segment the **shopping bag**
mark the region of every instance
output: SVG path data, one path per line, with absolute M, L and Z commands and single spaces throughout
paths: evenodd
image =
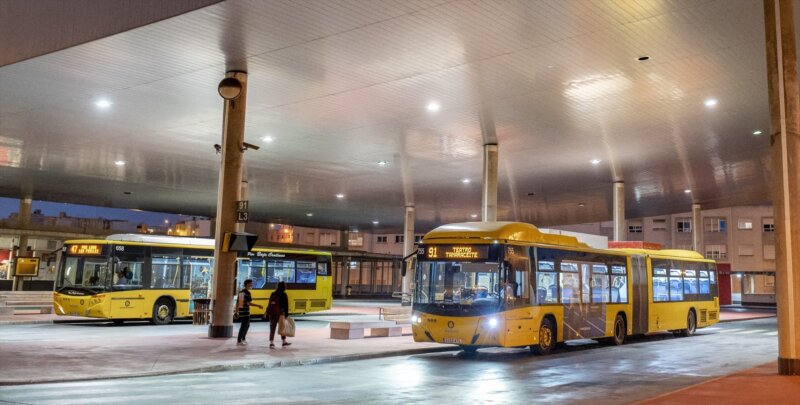
M 280 315 L 279 319 L 277 323 L 277 333 L 281 336 L 285 336 L 285 319 L 284 315 Z
M 286 317 L 284 321 L 284 332 L 280 335 L 282 336 L 293 337 L 295 336 L 295 324 L 294 320 L 290 317 Z

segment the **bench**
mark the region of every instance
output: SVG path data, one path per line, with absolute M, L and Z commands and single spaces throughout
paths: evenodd
M 370 329 L 370 337 L 378 337 L 401 336 L 403 325 L 399 325 L 393 321 L 344 321 L 340 322 L 331 322 L 330 325 L 331 332 L 330 339 L 359 339 L 364 338 L 365 329 Z

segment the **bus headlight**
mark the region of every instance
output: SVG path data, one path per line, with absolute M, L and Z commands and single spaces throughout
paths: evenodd
M 498 322 L 497 318 L 496 318 L 492 317 L 494 318 L 489 318 L 488 322 L 488 326 L 492 329 L 496 328 L 498 324 Z
M 417 324 L 420 323 L 421 319 L 420 317 L 415 314 L 411 316 L 411 321 L 413 324 Z

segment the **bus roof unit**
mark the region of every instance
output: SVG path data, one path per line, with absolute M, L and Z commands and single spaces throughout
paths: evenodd
M 427 233 L 423 239 L 423 243 L 442 242 L 448 240 L 461 243 L 480 242 L 486 243 L 516 241 L 514 242 L 551 244 L 587 248 L 586 244 L 579 242 L 577 238 L 570 236 L 558 235 L 543 233 L 535 226 L 530 224 L 517 222 L 467 222 L 443 225 Z

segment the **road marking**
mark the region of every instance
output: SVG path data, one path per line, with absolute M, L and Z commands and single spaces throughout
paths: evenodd
M 775 336 L 779 333 L 776 331 L 771 331 L 773 332 L 768 332 L 764 334 L 770 336 Z
M 722 329 L 721 328 L 720 333 L 726 333 L 737 332 L 742 330 L 744 329 Z
M 765 332 L 765 330 L 747 330 L 745 331 L 737 332 L 734 334 L 750 334 L 760 332 Z

